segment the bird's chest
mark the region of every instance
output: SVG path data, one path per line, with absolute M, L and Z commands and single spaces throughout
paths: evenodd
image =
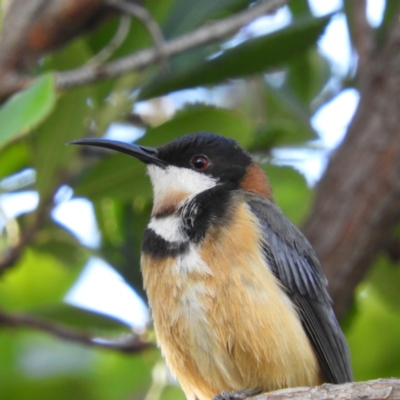
M 201 255 L 201 247 L 190 242 L 185 232 L 182 218 L 172 215 L 167 217 L 151 220 L 145 232 L 142 247 L 142 269 L 145 287 L 153 313 L 154 324 L 158 334 L 158 339 L 162 345 L 163 337 L 168 341 L 196 340 L 192 336 L 196 335 L 201 325 L 203 330 L 208 322 L 208 309 L 207 305 L 215 299 L 215 292 L 209 285 L 209 281 L 213 279 L 213 273 Z M 194 325 L 197 329 L 193 330 Z
M 303 356 L 296 347 L 305 348 L 307 360 L 314 357 L 303 331 L 296 312 L 274 276 L 269 269 L 262 254 L 256 222 L 245 205 L 239 207 L 232 221 L 227 225 L 210 229 L 204 240 L 197 244 L 190 243 L 179 251 L 175 248 L 159 257 L 144 252 L 142 259 L 142 269 L 145 286 L 153 313 L 154 324 L 161 349 L 169 365 L 178 378 L 186 393 L 192 393 L 194 389 L 198 399 L 211 399 L 212 395 L 223 390 L 239 390 L 243 388 L 272 388 L 311 383 L 308 379 L 282 375 L 283 371 L 289 363 L 300 366 L 293 371 L 304 371 Z
M 142 269 L 145 287 L 152 310 L 157 337 L 165 352 L 164 344 L 169 343 L 176 347 L 187 347 L 187 343 L 197 345 L 205 339 L 204 331 L 209 330 L 211 305 L 217 301 L 217 294 L 214 284 L 210 284 L 214 277 L 209 266 L 203 260 L 198 250 L 190 245 L 185 253 L 161 259 L 155 259 L 148 255 L 142 255 Z
M 183 243 L 182 226 L 174 216 L 161 222 L 151 221 L 147 235 L 156 235 L 145 239 L 153 244 L 157 242 L 157 247 L 144 253 L 142 257 L 142 268 L 144 283 L 152 310 L 154 323 L 158 340 L 170 365 L 178 364 L 185 363 L 185 370 L 195 369 L 197 365 L 203 364 L 206 370 L 218 355 L 228 347 L 233 347 L 236 340 L 236 329 L 232 330 L 232 324 L 243 324 L 242 316 L 247 315 L 254 289 L 250 287 L 245 300 L 242 295 L 247 290 L 246 285 L 253 281 L 257 282 L 259 278 L 253 279 L 257 272 L 253 270 L 254 263 L 262 264 L 261 260 L 253 260 L 259 256 L 258 242 L 255 248 L 255 232 L 249 230 L 249 221 L 239 229 L 234 225 L 210 230 L 204 240 L 197 244 L 189 242 Z M 259 265 L 264 271 L 266 266 Z M 259 300 L 266 296 L 262 293 Z

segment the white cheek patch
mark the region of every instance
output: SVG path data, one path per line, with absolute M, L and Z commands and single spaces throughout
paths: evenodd
M 170 215 L 170 216 L 158 218 L 152 218 L 148 224 L 148 228 L 152 229 L 154 232 L 165 240 L 169 242 L 184 242 L 188 240 L 187 236 L 183 233 L 182 222 L 180 216 L 174 215 Z
M 154 202 L 157 203 L 166 198 L 173 193 L 188 193 L 188 197 L 200 193 L 217 185 L 218 184 L 218 180 L 207 175 L 182 167 L 170 166 L 163 168 L 153 165 L 149 165 L 147 168 L 152 184 L 154 193 Z
M 180 204 L 184 204 L 187 199 L 191 197 L 215 186 L 219 183 L 217 179 L 186 168 L 181 168 L 174 166 L 169 166 L 164 169 L 154 165 L 148 165 L 148 171 L 153 187 L 155 204 L 162 203 L 174 193 L 186 193 L 185 198 L 181 200 Z M 168 242 L 187 242 L 189 239 L 185 233 L 183 227 L 183 222 L 179 213 L 175 213 L 164 217 L 153 217 L 148 225 L 154 232 Z M 212 275 L 212 272 L 208 265 L 202 259 L 196 246 L 190 243 L 188 251 L 177 256 L 174 271 L 178 275 L 185 274 L 194 272 L 203 275 Z

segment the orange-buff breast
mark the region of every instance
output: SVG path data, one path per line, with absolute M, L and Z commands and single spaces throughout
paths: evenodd
M 222 391 L 231 391 L 247 389 L 258 389 L 266 391 L 287 387 L 316 385 L 320 383 L 320 369 L 314 352 L 292 303 L 266 264 L 262 253 L 257 220 L 245 203 L 241 202 L 235 205 L 230 221 L 223 226 L 210 228 L 205 239 L 198 246 L 192 245 L 187 253 L 176 258 L 154 259 L 149 255 L 142 255 L 142 268 L 145 286 L 152 309 L 155 329 L 160 346 L 169 366 L 178 379 L 188 399 L 209 400 Z

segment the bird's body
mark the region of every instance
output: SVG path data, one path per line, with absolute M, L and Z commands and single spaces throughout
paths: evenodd
M 205 240 L 198 245 L 173 257 L 159 259 L 146 252 L 141 259 L 145 286 L 153 312 L 154 323 L 158 339 L 165 357 L 172 370 L 176 375 L 188 399 L 208 400 L 223 390 L 236 391 L 245 388 L 254 388 L 266 391 L 285 387 L 312 386 L 322 383 L 319 366 L 313 349 L 303 329 L 294 306 L 276 278 L 266 266 L 259 237 L 260 225 L 248 206 L 244 192 L 233 195 L 232 214 L 223 225 L 217 224 L 211 228 Z M 167 219 L 176 217 L 160 217 L 166 220 L 159 224 L 166 227 L 165 236 L 169 235 Z M 179 224 L 171 222 L 170 226 L 179 229 Z
M 169 366 L 178 379 L 189 400 L 210 400 L 219 392 L 247 390 L 254 393 L 289 387 L 317 385 L 324 382 L 340 383 L 352 380 L 346 342 L 334 315 L 326 288 L 326 282 L 310 244 L 274 203 L 267 179 L 261 169 L 253 163 L 249 155 L 234 142 L 213 134 L 196 134 L 185 136 L 156 149 L 124 145 L 98 140 L 76 142 L 111 148 L 133 155 L 147 164 L 154 191 L 154 205 L 151 219 L 144 233 L 141 262 L 145 288 L 151 305 L 157 338 Z

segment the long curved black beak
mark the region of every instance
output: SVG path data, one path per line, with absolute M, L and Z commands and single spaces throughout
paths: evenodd
M 166 167 L 167 163 L 157 157 L 157 149 L 150 147 L 141 146 L 137 145 L 114 140 L 103 139 L 97 138 L 87 138 L 83 139 L 80 139 L 69 142 L 67 144 L 85 145 L 88 146 L 99 147 L 117 151 L 123 153 L 127 154 L 136 158 L 146 164 L 153 164 L 162 167 Z

